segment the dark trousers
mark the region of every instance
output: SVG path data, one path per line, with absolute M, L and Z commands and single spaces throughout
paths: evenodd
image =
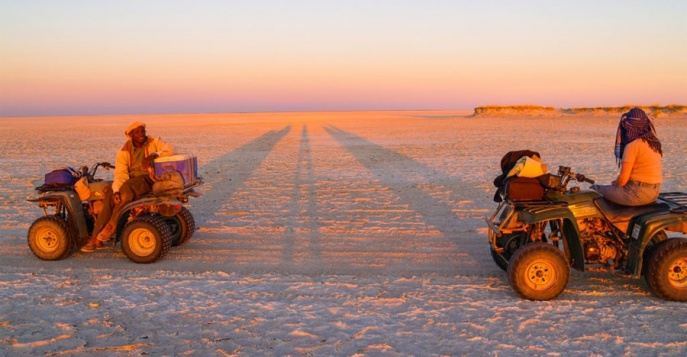
M 139 176 L 127 180 L 121 187 L 119 191 L 121 200 L 119 204 L 115 205 L 112 198 L 113 194 L 111 188 L 108 188 L 105 195 L 102 211 L 98 214 L 92 235 L 93 237 L 97 236 L 104 227 L 109 223 L 116 229 L 116 222 L 121 214 L 122 209 L 129 203 L 152 191 L 152 187 L 153 181 L 147 176 Z

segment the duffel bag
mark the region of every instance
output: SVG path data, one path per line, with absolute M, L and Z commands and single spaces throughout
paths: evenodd
M 44 185 L 42 186 L 49 187 L 69 186 L 77 182 L 81 176 L 81 173 L 70 167 L 64 167 L 66 168 L 57 169 L 45 174 Z

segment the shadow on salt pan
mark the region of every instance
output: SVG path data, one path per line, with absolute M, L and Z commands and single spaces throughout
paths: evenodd
M 209 191 L 204 192 L 202 197 L 194 205 L 194 210 L 198 210 L 198 214 L 194 214 L 197 218 L 206 217 L 200 226 L 208 226 L 207 218 L 213 218 L 215 214 L 222 206 L 252 175 L 273 149 L 276 144 L 290 132 L 292 126 L 287 126 L 278 131 L 273 130 L 238 148 L 219 157 L 200 168 L 204 181 L 212 187 Z
M 302 214 L 308 218 L 306 224 L 309 255 L 313 261 L 313 265 L 318 266 L 322 264 L 321 250 L 322 252 L 321 240 L 317 223 L 317 200 L 315 190 L 316 181 L 311 154 L 310 142 L 307 125 L 303 125 L 298 153 L 295 178 L 289 208 L 289 228 L 298 227 L 298 216 Z M 296 246 L 296 234 L 294 229 L 287 229 L 282 242 L 282 249 L 281 263 L 286 265 L 294 264 L 294 250 Z
M 465 264 L 468 257 L 468 251 L 463 248 L 464 243 L 458 241 L 458 233 L 456 229 L 460 227 L 461 221 L 457 218 L 449 205 L 434 198 L 423 186 L 432 186 L 432 190 L 448 191 L 447 187 L 433 184 L 427 177 L 432 177 L 439 182 L 448 182 L 455 181 L 455 179 L 439 173 L 435 170 L 404 155 L 378 145 L 352 133 L 346 132 L 333 126 L 328 126 L 324 129 L 345 147 L 365 168 L 378 177 L 381 183 L 389 188 L 407 204 L 409 208 L 421 214 L 426 224 L 440 231 L 447 244 L 452 244 L 456 254 L 460 254 L 461 266 Z M 457 192 L 448 192 L 450 197 L 456 196 Z

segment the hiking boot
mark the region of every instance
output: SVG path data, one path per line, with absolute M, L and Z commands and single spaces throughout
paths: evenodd
M 101 242 L 108 242 L 114 233 L 114 228 L 111 224 L 107 224 L 101 231 L 97 236 L 97 240 Z
M 102 243 L 102 242 L 95 238 L 91 238 L 86 245 L 84 245 L 81 249 L 82 252 L 86 252 L 88 253 L 93 252 L 97 249 L 101 248 L 103 244 Z

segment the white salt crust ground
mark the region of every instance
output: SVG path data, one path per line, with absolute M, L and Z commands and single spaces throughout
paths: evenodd
M 551 169 L 563 164 L 600 182 L 609 182 L 618 173 L 612 152 L 617 118 L 582 117 L 545 118 L 529 117 L 467 117 L 468 112 L 341 112 L 333 113 L 289 113 L 0 119 L 0 215 L 0 356 L 238 355 L 435 356 L 682 356 L 687 354 L 687 311 L 686 304 L 661 301 L 648 292 L 645 283 L 600 272 L 573 272 L 567 291 L 551 302 L 533 302 L 520 299 L 511 291 L 505 274 L 491 261 L 483 219 L 494 209 L 492 179 L 498 174 L 500 157 L 509 150 L 528 149 L 539 151 Z M 43 212 L 26 200 L 50 169 L 111 161 L 124 140 L 123 129 L 135 119 L 148 123 L 148 133 L 175 144 L 178 152 L 197 154 L 205 184 L 197 190 L 205 195 L 189 203 L 199 228 L 188 244 L 173 248 L 165 258 L 148 266 L 129 262 L 118 246 L 89 254 L 77 252 L 65 260 L 50 262 L 38 260 L 27 247 L 26 234 L 31 223 Z M 664 191 L 687 191 L 687 118 L 658 118 L 656 126 L 664 146 Z

